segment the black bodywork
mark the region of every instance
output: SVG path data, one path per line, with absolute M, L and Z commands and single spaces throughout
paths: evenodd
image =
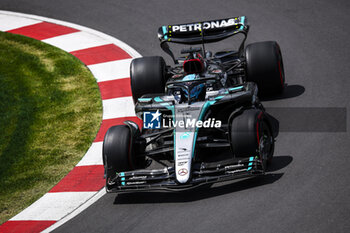
M 174 167 L 164 165 L 164 169 L 148 170 L 138 170 L 123 172 L 119 173 L 115 180 L 108 187 L 108 192 L 114 192 L 156 190 L 182 190 L 206 184 L 264 174 L 264 170 L 261 159 L 255 156 L 240 158 L 233 156 L 229 139 L 229 125 L 230 119 L 246 109 L 255 108 L 261 109 L 264 113 L 264 117 L 269 123 L 272 129 L 274 138 L 278 136 L 278 121 L 266 112 L 256 97 L 256 85 L 252 83 L 245 83 L 240 90 L 229 90 L 227 94 L 211 105 L 206 118 L 213 117 L 217 119 L 222 119 L 224 123 L 221 128 L 209 129 L 202 128 L 198 132 L 195 154 L 193 159 L 191 180 L 185 184 L 179 184 L 176 180 Z M 173 134 L 174 128 L 169 128 L 160 130 L 149 130 L 143 129 L 136 144 L 135 148 L 143 148 L 136 153 L 160 162 L 164 159 L 174 164 L 174 145 Z M 172 101 L 159 102 L 157 97 L 141 103 L 137 103 L 136 108 L 136 113 L 141 113 L 144 111 L 162 110 L 166 115 L 170 111 L 164 105 L 164 103 L 171 105 Z M 146 145 L 156 141 L 157 147 L 150 149 L 144 149 Z M 134 135 L 139 133 L 134 124 L 130 126 L 134 131 Z M 146 142 L 147 137 L 150 141 Z
M 174 119 L 176 112 L 175 108 L 182 106 L 189 111 L 200 103 L 199 115 L 196 119 L 204 120 L 214 118 L 222 122 L 221 127 L 193 129 L 194 135 L 193 150 L 191 156 L 190 176 L 188 180 L 182 183 L 177 180 L 176 165 L 181 162 L 175 154 L 178 149 L 175 144 L 176 127 L 157 129 L 140 128 L 133 122 L 125 122 L 131 129 L 133 136 L 133 153 L 141 157 L 145 157 L 162 165 L 162 169 L 142 169 L 117 173 L 116 177 L 112 180 L 108 180 L 106 187 L 108 192 L 122 192 L 152 190 L 181 190 L 195 187 L 199 185 L 264 174 L 265 169 L 261 157 L 254 155 L 239 157 L 234 154 L 230 140 L 230 122 L 237 115 L 248 109 L 257 109 L 261 111 L 265 120 L 273 133 L 273 138 L 277 138 L 278 130 L 278 121 L 266 112 L 257 95 L 257 84 L 245 81 L 245 60 L 243 56 L 244 43 L 249 27 L 244 16 L 236 18 L 231 18 L 233 24 L 227 27 L 204 30 L 196 30 L 184 32 L 174 32 L 170 29 L 180 25 L 164 26 L 159 28 L 158 36 L 161 42 L 161 48 L 172 57 L 176 65 L 173 67 L 167 66 L 167 73 L 166 92 L 162 94 L 152 94 L 141 96 L 135 106 L 135 111 L 138 117 L 142 119 L 144 112 L 157 111 Z M 215 42 L 231 36 L 241 32 L 245 37 L 238 51 L 223 51 L 209 57 L 203 48 L 192 48 L 184 50 L 184 53 L 198 53 L 202 55 L 205 61 L 205 71 L 200 74 L 196 74 L 196 78 L 187 81 L 188 74 L 184 72 L 181 64 L 185 58 L 175 59 L 173 54 L 169 48 L 168 42 L 187 44 L 195 44 Z M 204 96 L 193 99 L 189 93 L 201 83 L 205 88 Z M 193 30 L 195 23 L 190 24 Z M 200 22 L 201 28 L 205 22 Z

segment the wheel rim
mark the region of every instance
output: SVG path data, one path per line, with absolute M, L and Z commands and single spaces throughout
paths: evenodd
M 263 166 L 264 171 L 266 168 L 267 161 L 268 161 L 271 155 L 271 152 L 273 148 L 273 138 L 269 129 L 264 123 L 263 125 L 263 131 L 259 141 L 259 153 Z

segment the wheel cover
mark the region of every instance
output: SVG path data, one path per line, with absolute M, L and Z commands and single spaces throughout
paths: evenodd
M 259 153 L 261 161 L 264 167 L 264 171 L 266 168 L 266 163 L 270 156 L 273 146 L 273 139 L 270 131 L 266 125 L 264 125 L 263 129 L 263 133 L 259 141 Z

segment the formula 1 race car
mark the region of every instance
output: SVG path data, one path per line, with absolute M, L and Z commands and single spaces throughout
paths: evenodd
M 163 58 L 158 56 L 137 58 L 132 61 L 130 69 L 131 85 L 136 115 L 143 120 L 142 129 L 133 121 L 125 121 L 123 125 L 112 126 L 105 135 L 103 146 L 103 161 L 105 169 L 106 187 L 107 192 L 124 192 L 159 189 L 172 190 L 181 190 L 195 187 L 199 185 L 264 174 L 267 166 L 273 156 L 275 139 L 278 135 L 279 127 L 278 121 L 266 112 L 259 100 L 260 95 L 278 94 L 284 90 L 285 80 L 281 51 L 278 44 L 272 41 L 255 43 L 244 46 L 249 28 L 246 17 L 240 17 L 186 24 L 163 26 L 159 28 L 158 35 L 161 47 L 174 60 L 175 66 L 167 66 Z M 205 49 L 205 44 L 219 41 L 237 34 L 243 34 L 244 38 L 238 50 L 220 51 L 213 54 Z M 201 46 L 184 48 L 181 52 L 184 56 L 176 59 L 168 44 L 168 42 Z

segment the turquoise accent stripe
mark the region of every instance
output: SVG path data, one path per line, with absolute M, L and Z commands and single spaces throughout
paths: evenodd
M 163 34 L 165 35 L 167 32 L 167 27 L 166 26 L 162 26 Z
M 159 97 L 155 97 L 154 100 L 156 102 L 163 102 L 163 100 Z
M 125 181 L 125 177 L 122 177 L 121 180 L 124 181 Z
M 174 128 L 173 133 L 174 148 L 174 161 L 176 161 L 176 128 Z
M 250 157 L 249 160 L 248 168 L 247 171 L 251 170 L 253 168 L 251 166 L 253 165 L 254 157 Z
M 166 36 L 167 32 L 167 27 L 166 26 L 162 26 L 163 33 L 164 35 L 164 39 L 167 40 L 168 38 L 167 34 Z
M 219 96 L 215 97 L 215 100 L 219 100 L 223 98 L 225 96 Z
M 196 141 L 197 137 L 198 129 L 196 129 L 194 135 L 193 142 L 192 155 L 192 159 L 194 157 L 194 153 Z
M 123 172 L 122 172 L 119 174 L 121 177 L 126 175 L 125 174 L 124 172 Z
M 152 100 L 152 98 L 138 98 L 138 101 L 143 102 L 148 102 Z
M 206 113 L 208 108 L 216 102 L 217 101 L 213 100 L 211 101 L 207 101 L 202 108 L 200 115 L 198 119 L 198 120 L 202 120 L 202 117 L 203 119 L 205 113 Z
M 174 117 L 174 106 L 169 104 L 170 103 L 161 103 L 161 105 L 167 108 L 167 109 L 172 111 L 173 119 Z
M 187 75 L 181 80 L 184 81 L 190 81 L 195 79 L 196 77 L 196 75 L 194 74 L 189 74 L 191 75 Z
M 245 16 L 241 16 L 241 22 L 239 22 L 243 25 L 240 27 L 240 30 L 243 30 L 244 26 Z
M 121 185 L 124 186 L 125 184 L 125 182 L 121 182 Z
M 233 91 L 243 89 L 243 86 L 241 86 L 237 87 L 229 88 L 228 91 L 225 91 L 224 94 L 229 94 L 230 91 Z
M 241 86 L 237 87 L 229 88 L 229 91 L 238 90 L 243 88 L 243 86 Z

